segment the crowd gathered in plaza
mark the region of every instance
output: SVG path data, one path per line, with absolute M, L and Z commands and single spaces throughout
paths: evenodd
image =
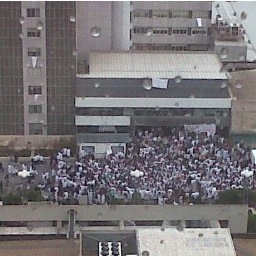
M 97 158 L 93 155 L 88 155 L 76 158 L 75 162 L 69 161 L 71 154 L 70 149 L 64 148 L 51 158 L 50 169 L 42 173 L 42 182 L 39 186 L 43 193 L 48 193 L 49 199 L 56 203 L 62 203 L 72 199 L 78 199 L 82 196 L 87 199 L 87 204 L 107 204 L 116 200 L 129 204 L 133 202 L 135 194 L 141 200 L 156 203 L 160 205 L 167 204 L 176 204 L 212 203 L 217 200 L 220 191 L 235 189 L 243 189 L 245 185 L 245 179 L 241 172 L 245 170 L 254 173 L 254 162 L 251 155 L 251 149 L 244 147 L 241 142 L 232 144 L 229 140 L 215 134 L 197 133 L 174 129 L 169 134 L 165 134 L 161 128 L 153 128 L 149 130 L 137 130 L 133 132 L 124 152 L 107 153 L 104 158 Z M 29 168 L 23 165 L 23 172 L 27 168 L 33 175 L 37 175 L 36 164 L 43 161 L 43 157 L 35 156 Z M 254 175 L 246 179 L 248 189 L 254 189 L 255 185 Z

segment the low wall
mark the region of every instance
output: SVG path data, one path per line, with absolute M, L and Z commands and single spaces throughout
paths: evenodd
M 53 148 L 55 144 L 59 142 L 61 139 L 70 140 L 71 140 L 75 137 L 71 135 L 64 136 L 52 135 L 46 135 L 48 136 L 42 135 L 26 135 L 21 136 L 11 135 L 0 135 L 0 146 L 3 146 L 8 147 L 6 146 L 12 147 L 16 149 L 26 148 L 30 144 L 31 149 L 32 148 L 36 148 L 40 147 L 45 148 Z
M 133 220 L 133 221 L 170 220 L 224 220 L 228 221 L 228 226 L 232 233 L 247 233 L 247 219 L 248 207 L 245 205 L 204 205 L 182 206 L 166 205 L 162 206 L 154 205 L 148 205 L 144 206 L 140 205 L 129 206 L 121 205 L 108 205 L 102 206 L 92 205 L 94 206 L 86 205 L 30 205 L 18 206 L 14 206 L 0 206 L 0 220 L 7 223 L 15 221 L 24 222 L 42 222 L 55 221 L 59 223 L 69 221 L 69 214 L 70 210 L 74 210 L 76 215 L 74 219 L 78 222 L 87 221 L 116 221 Z

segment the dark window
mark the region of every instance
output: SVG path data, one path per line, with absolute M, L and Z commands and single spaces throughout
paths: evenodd
M 30 57 L 35 56 L 37 57 L 41 55 L 41 49 L 39 48 L 28 48 L 28 56 L 32 56 Z
M 42 127 L 43 127 L 42 123 L 29 123 L 29 135 L 41 135 L 43 134 L 43 130 Z
M 28 89 L 28 94 L 31 95 L 35 95 L 40 94 L 38 95 L 42 94 L 42 87 L 40 86 L 29 86 Z
M 35 28 L 28 28 L 27 31 L 27 37 L 40 37 L 41 35 L 40 31 Z
M 38 8 L 28 8 L 27 11 L 27 17 L 40 17 L 40 9 Z
M 42 113 L 42 105 L 29 105 L 29 114 L 38 114 Z

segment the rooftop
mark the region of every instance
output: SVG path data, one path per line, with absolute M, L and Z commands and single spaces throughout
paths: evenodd
M 217 256 L 236 256 L 235 250 L 229 230 L 230 229 L 216 229 L 212 228 L 206 229 L 198 228 L 178 230 L 175 228 L 165 228 L 163 231 L 158 228 L 138 228 L 137 231 L 137 235 L 139 242 L 139 250 L 142 254 L 143 251 L 148 251 L 149 255 L 160 256 L 164 255 L 189 256 L 202 256 L 206 255 Z
M 184 79 L 227 79 L 226 73 L 221 71 L 221 63 L 218 58 L 217 54 L 206 52 L 166 52 L 162 53 L 156 52 L 132 52 L 128 51 L 126 52 L 92 52 L 90 55 L 90 70 L 89 74 L 85 74 L 77 75 L 78 78 L 154 78 L 165 78 L 174 79 L 177 75 Z

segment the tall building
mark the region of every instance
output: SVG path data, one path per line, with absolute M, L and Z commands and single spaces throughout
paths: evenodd
M 90 51 L 119 51 L 132 50 L 155 51 L 197 51 L 209 49 L 211 40 L 211 2 L 157 2 L 109 1 L 105 2 L 85 1 L 73 2 L 35 1 L 13 2 L 0 2 L 0 136 L 0 142 L 3 136 L 12 137 L 23 136 L 26 143 L 37 136 L 36 140 L 51 135 L 75 135 L 75 86 L 76 74 L 89 73 Z
M 131 33 L 132 49 L 152 51 L 197 51 L 208 50 L 210 46 L 211 33 L 211 2 L 206 1 L 202 2 L 155 1 L 150 2 L 138 1 L 132 2 L 131 15 L 131 20 L 132 28 Z
M 22 2 L 1 2 L 0 5 L 0 77 L 0 135 L 24 135 L 29 140 L 29 135 L 68 135 L 74 133 L 74 107 L 76 63 L 76 27 L 75 22 L 76 6 L 76 2 L 63 2 L 26 1 Z
M 211 41 L 211 10 L 212 6 L 211 2 L 190 2 L 160 1 L 138 1 L 110 2 L 112 1 L 102 2 L 82 1 L 77 3 L 77 37 L 78 59 L 78 72 L 83 73 L 88 71 L 89 55 L 90 51 L 104 50 L 106 51 L 115 50 L 166 51 L 201 51 L 209 50 Z

